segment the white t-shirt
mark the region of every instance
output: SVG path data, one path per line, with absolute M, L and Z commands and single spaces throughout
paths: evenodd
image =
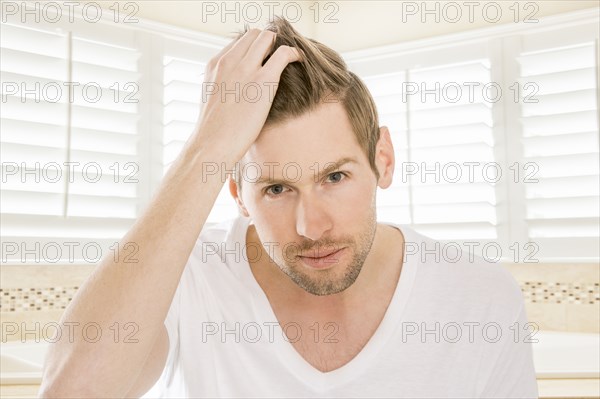
M 532 328 L 528 329 L 522 294 L 519 286 L 510 273 L 499 264 L 465 254 L 457 262 L 455 257 L 428 255 L 423 250 L 415 254 L 414 248 L 434 249 L 436 241 L 417 233 L 408 226 L 386 223 L 401 230 L 405 238 L 405 257 L 398 285 L 383 319 L 375 333 L 355 358 L 340 368 L 324 373 L 312 366 L 295 349 L 290 341 L 301 333 L 314 335 L 315 331 L 302 331 L 294 324 L 280 326 L 267 298 L 251 271 L 245 249 L 245 237 L 250 218 L 239 217 L 202 231 L 185 268 L 165 322 L 170 341 L 168 358 L 161 377 L 144 397 L 388 397 L 419 398 L 449 397 L 456 398 L 492 397 L 499 398 L 538 398 L 530 340 Z M 319 325 L 321 335 L 334 331 Z

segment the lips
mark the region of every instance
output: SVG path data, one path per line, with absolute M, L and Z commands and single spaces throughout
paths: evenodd
M 298 256 L 300 256 L 300 257 L 317 259 L 322 258 L 323 258 L 341 250 L 344 248 L 341 248 L 337 249 L 333 249 L 325 251 L 326 250 L 305 252 L 304 254 Z
M 304 256 L 299 256 L 299 257 L 303 264 L 313 269 L 328 269 L 333 267 L 338 264 L 340 264 L 340 260 L 345 256 L 346 251 L 346 247 L 340 249 L 334 250 L 329 250 L 325 253 L 318 253 L 321 256 L 316 257 Z M 310 252 L 311 255 L 316 255 L 317 253 L 313 252 Z

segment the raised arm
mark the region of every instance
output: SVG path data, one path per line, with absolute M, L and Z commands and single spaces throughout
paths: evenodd
M 280 46 L 263 67 L 262 63 L 273 46 L 275 36 L 274 32 L 252 29 L 226 47 L 210 61 L 206 69 L 205 88 L 211 87 L 211 95 L 205 93 L 197 126 L 181 153 L 166 175 L 148 207 L 120 242 L 120 254 L 132 253 L 126 243 L 135 243 L 137 263 L 132 263 L 124 256 L 118 259 L 106 256 L 78 291 L 63 315 L 60 323 L 79 323 L 79 327 L 92 322 L 97 323 L 104 333 L 97 342 L 86 342 L 79 333 L 71 343 L 67 334 L 51 345 L 46 359 L 40 393 L 40 397 L 120 397 L 143 394 L 154 384 L 164 366 L 168 340 L 164 326 L 164 321 L 191 251 L 224 183 L 221 173 L 206 174 L 208 163 L 231 170 L 258 136 L 266 120 L 272 101 L 265 89 L 258 101 L 247 102 L 242 95 L 237 102 L 231 94 L 222 100 L 220 91 L 223 83 L 229 91 L 238 81 L 240 87 L 252 82 L 266 88 L 279 80 L 282 71 L 289 63 L 300 60 L 298 51 L 286 46 Z M 116 321 L 122 329 L 125 323 L 134 323 L 136 343 L 126 343 L 121 333 L 116 343 L 114 334 L 107 334 Z

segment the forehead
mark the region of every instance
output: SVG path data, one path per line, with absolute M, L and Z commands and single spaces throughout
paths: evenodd
M 340 102 L 332 102 L 322 104 L 313 110 L 297 118 L 290 119 L 263 129 L 242 160 L 242 165 L 251 162 L 262 166 L 271 164 L 281 166 L 292 162 L 301 166 L 303 171 L 308 170 L 316 164 L 321 167 L 326 164 L 344 157 L 352 156 L 359 159 L 361 150 L 346 112 Z

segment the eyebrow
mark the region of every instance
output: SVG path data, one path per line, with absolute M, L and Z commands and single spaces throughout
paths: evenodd
M 311 167 L 310 170 L 314 173 L 318 171 L 318 175 L 315 181 L 319 181 L 325 176 L 337 170 L 344 165 L 348 163 L 353 163 L 358 164 L 357 158 L 352 157 L 344 157 L 332 162 L 327 162 L 325 167 L 322 169 L 320 169 L 320 165 L 317 169 Z M 273 179 L 269 177 L 262 177 L 252 184 L 258 185 L 265 184 L 274 185 L 279 184 L 288 185 L 292 185 L 294 182 L 283 179 Z

